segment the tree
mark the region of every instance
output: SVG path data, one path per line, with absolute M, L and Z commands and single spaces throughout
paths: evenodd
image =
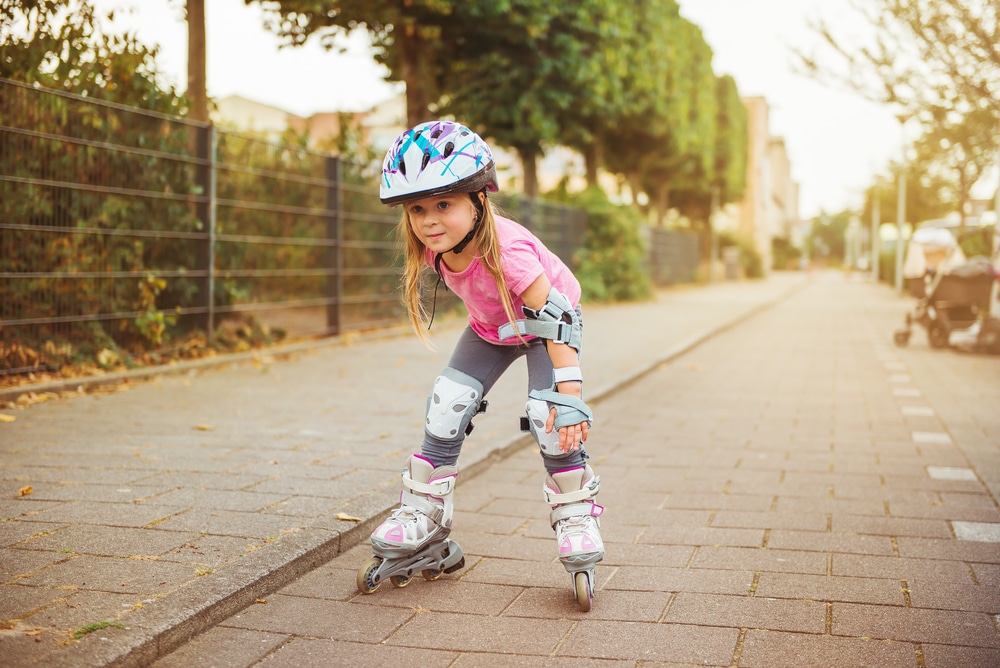
M 183 110 L 183 104 L 174 91 L 161 89 L 157 82 L 156 49 L 145 46 L 132 33 L 110 34 L 101 31 L 100 24 L 101 17 L 88 0 L 78 0 L 68 3 L 63 0 L 0 0 L 0 41 L 4 46 L 0 62 L 0 76 L 11 79 L 80 94 L 171 114 L 176 114 Z M 113 23 L 114 11 L 105 18 Z
M 941 113 L 933 124 L 928 124 L 923 135 L 914 146 L 918 162 L 927 165 L 927 171 L 937 172 L 941 179 L 949 183 L 949 187 L 943 190 L 945 194 L 941 201 L 952 205 L 961 215 L 960 234 L 964 233 L 966 208 L 971 197 L 970 191 L 993 161 L 993 135 L 990 131 L 995 122 L 988 110 L 976 109 L 964 115 Z
M 267 16 L 265 26 L 292 45 L 302 45 L 313 35 L 319 36 L 321 45 L 328 49 L 338 48 L 338 41 L 354 30 L 364 29 L 369 32 L 376 60 L 389 68 L 387 80 L 406 82 L 407 122 L 412 127 L 426 120 L 432 103 L 439 95 L 432 89 L 434 78 L 431 69 L 439 38 L 447 32 L 442 27 L 455 8 L 465 4 L 460 0 L 411 0 L 401 3 L 396 0 L 342 0 L 327 2 L 319 0 L 245 0 L 246 5 L 259 3 Z
M 714 166 L 716 155 L 718 103 L 716 81 L 711 65 L 712 53 L 699 28 L 682 17 L 676 24 L 671 43 L 677 49 L 676 66 L 669 71 L 668 93 L 673 103 L 673 112 L 668 117 L 669 132 L 664 143 L 644 172 L 643 185 L 646 191 L 653 195 L 657 222 L 662 224 L 669 207 L 691 199 L 678 197 L 679 193 L 705 193 L 710 197 L 711 185 L 715 179 Z M 698 207 L 682 212 L 702 220 L 706 218 L 707 207 Z
M 856 45 L 842 35 L 838 35 L 823 21 L 814 22 L 813 27 L 833 51 L 838 64 L 830 64 L 817 55 L 798 52 L 800 62 L 815 76 L 849 86 L 872 100 L 895 104 L 910 112 L 952 109 L 965 113 L 974 109 L 990 109 L 1000 119 L 1000 25 L 998 21 L 999 4 L 994 0 L 871 0 L 865 3 L 852 0 L 852 8 L 872 27 L 874 43 Z
M 537 194 L 536 162 L 546 146 L 560 142 L 566 137 L 578 139 L 580 146 L 593 141 L 593 134 L 586 129 L 595 123 L 598 110 L 606 108 L 594 98 L 604 89 L 602 73 L 594 54 L 599 54 L 610 8 L 609 0 L 587 0 L 568 7 L 542 0 L 477 1 L 464 4 L 462 12 L 454 12 L 453 38 L 442 39 L 437 63 L 438 80 L 436 88 L 443 93 L 437 110 L 467 121 L 497 143 L 516 149 L 524 169 L 524 191 L 530 198 Z
M 819 20 L 813 26 L 834 58 L 796 52 L 806 72 L 820 80 L 847 86 L 872 100 L 897 106 L 901 117 L 918 117 L 924 129 L 920 150 L 951 170 L 959 207 L 963 207 L 974 181 L 989 162 L 1000 159 L 1000 2 L 993 0 L 870 0 L 864 4 L 852 0 L 853 9 L 870 25 L 872 37 L 868 43 L 859 43 L 834 32 L 829 25 Z
M 950 185 L 942 176 L 934 171 L 929 163 L 919 159 L 919 157 L 906 166 L 906 218 L 911 222 L 919 222 L 943 217 L 951 210 Z M 876 183 L 867 188 L 861 216 L 862 220 L 871 221 L 875 199 L 879 204 L 879 218 L 882 224 L 896 224 L 898 196 L 897 183 L 902 166 L 896 162 L 889 166 L 889 174 L 879 177 Z
M 206 33 L 204 0 L 186 0 L 186 20 L 188 27 L 187 96 L 191 104 L 188 117 L 194 120 L 204 122 L 209 121 L 206 67 Z
M 608 120 L 601 138 L 605 167 L 628 183 L 635 198 L 642 190 L 642 175 L 650 161 L 671 150 L 671 119 L 675 123 L 686 117 L 675 108 L 679 98 L 670 94 L 670 83 L 673 70 L 680 69 L 680 60 L 683 56 L 674 43 L 676 26 L 680 18 L 678 5 L 672 0 L 634 0 L 629 5 L 632 21 L 632 28 L 627 41 L 632 45 L 624 54 L 626 75 L 623 82 L 624 100 L 616 117 Z

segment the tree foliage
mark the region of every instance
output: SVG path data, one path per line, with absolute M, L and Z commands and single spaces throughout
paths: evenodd
M 800 62 L 808 73 L 820 80 L 846 86 L 871 100 L 894 105 L 901 119 L 917 117 L 923 128 L 923 137 L 917 142 L 920 162 L 937 163 L 937 171 L 952 182 L 950 203 L 961 211 L 977 178 L 991 162 L 1000 159 L 1000 5 L 992 0 L 852 0 L 853 11 L 870 27 L 871 39 L 858 41 L 853 35 L 839 34 L 824 21 L 814 22 L 813 29 L 822 36 L 826 52 L 798 53 Z
M 647 191 L 658 201 L 661 220 L 668 206 L 677 206 L 669 194 L 673 191 L 708 193 L 723 173 L 725 198 L 736 198 L 742 191 L 742 182 L 731 173 L 745 162 L 746 127 L 743 110 L 728 97 L 735 88 L 720 89 L 711 65 L 712 55 L 698 28 L 680 16 L 676 0 L 583 0 L 571 4 L 534 0 L 413 0 L 403 3 L 388 0 L 323 2 L 319 0 L 244 0 L 249 4 L 257 1 L 268 13 L 267 26 L 293 44 L 301 44 L 315 34 L 327 48 L 336 48 L 341 38 L 354 29 L 368 30 L 377 60 L 389 69 L 388 80 L 406 83 L 408 121 L 412 126 L 432 115 L 455 115 L 499 145 L 516 150 L 524 168 L 526 193 L 535 195 L 535 162 L 547 147 L 558 144 L 574 147 L 586 158 L 588 183 L 595 184 L 599 167 L 622 176 L 636 193 Z M 734 149 L 733 156 L 721 157 L 719 152 Z

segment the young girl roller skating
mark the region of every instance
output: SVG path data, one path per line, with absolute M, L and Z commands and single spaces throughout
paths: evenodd
M 404 297 L 412 325 L 422 340 L 427 316 L 421 297 L 427 266 L 465 303 L 470 317 L 447 366 L 435 380 L 428 398 L 424 437 L 420 452 L 411 456 L 402 474 L 401 506 L 371 534 L 373 555 L 358 573 L 358 589 L 371 594 L 386 578 L 403 587 L 416 572 L 431 580 L 465 565 L 461 548 L 450 538 L 458 457 L 474 416 L 485 409 L 484 396 L 513 361 L 525 356 L 528 369 L 527 427 L 538 442 L 547 475 L 542 489 L 549 504 L 560 560 L 573 577 L 575 594 L 582 609 L 590 610 L 595 564 L 604 557 L 598 518 L 604 508 L 595 503 L 601 480 L 586 462 L 585 446 L 593 415 L 582 399 L 580 285 L 567 266 L 524 227 L 495 213 L 488 195 L 498 191 L 495 163 L 488 145 L 474 132 L 459 123 L 440 121 L 420 124 L 399 136 L 384 158 L 380 191 L 382 203 L 402 207 L 400 230 L 405 242 Z

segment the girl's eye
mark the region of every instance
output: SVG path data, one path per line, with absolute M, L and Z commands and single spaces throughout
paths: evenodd
M 418 214 L 422 211 L 422 207 L 418 205 L 416 205 L 411 207 L 410 212 L 413 214 Z
M 442 201 L 438 203 L 438 208 L 441 210 L 445 210 L 450 207 L 450 203 L 446 201 Z

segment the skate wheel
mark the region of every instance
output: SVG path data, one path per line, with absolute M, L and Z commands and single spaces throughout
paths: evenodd
M 592 601 L 592 586 L 589 578 L 587 572 L 582 571 L 574 574 L 574 588 L 577 601 L 582 612 L 590 612 Z
M 407 586 L 410 582 L 412 578 L 411 576 L 395 575 L 390 577 L 390 580 L 394 587 L 401 588 Z
M 435 569 L 424 569 L 421 573 L 425 580 L 432 581 L 439 579 L 443 575 L 444 571 Z
M 373 580 L 375 573 L 381 564 L 383 559 L 376 557 L 372 557 L 363 563 L 358 572 L 357 579 L 357 586 L 360 591 L 365 594 L 370 594 L 375 592 L 379 587 L 382 582 Z

